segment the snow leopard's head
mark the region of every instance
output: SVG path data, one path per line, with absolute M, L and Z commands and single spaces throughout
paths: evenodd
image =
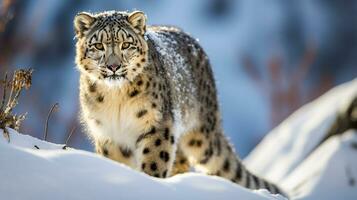
M 144 34 L 146 30 L 146 18 L 143 12 L 139 11 L 135 11 L 131 13 L 125 12 L 110 11 L 94 14 L 83 12 L 77 14 L 74 20 L 74 26 L 77 40 L 76 49 L 76 63 L 81 73 L 85 73 L 95 81 L 103 81 L 110 85 L 116 85 L 128 81 L 133 81 L 136 76 L 142 72 L 146 64 L 147 60 L 148 45 L 144 38 Z

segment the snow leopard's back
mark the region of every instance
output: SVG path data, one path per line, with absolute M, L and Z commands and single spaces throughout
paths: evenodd
M 146 37 L 149 42 L 149 49 L 157 54 L 158 58 L 153 60 L 162 64 L 161 76 L 167 78 L 171 89 L 170 94 L 172 102 L 174 119 L 179 122 L 180 130 L 185 132 L 199 125 L 196 118 L 202 118 L 207 115 L 211 115 L 213 119 L 209 119 L 209 123 L 220 123 L 219 116 L 217 98 L 215 84 L 210 64 L 207 56 L 202 48 L 195 39 L 180 29 L 175 27 L 159 26 L 152 26 L 147 28 Z

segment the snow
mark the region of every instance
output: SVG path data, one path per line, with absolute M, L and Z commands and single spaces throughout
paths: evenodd
M 202 199 L 207 200 L 212 199 L 246 199 L 250 200 L 271 199 L 284 199 L 281 195 L 272 195 L 266 190 L 251 191 L 228 181 L 222 178 L 195 173 L 189 173 L 165 179 L 159 179 L 131 169 L 121 164 L 92 153 L 80 150 L 71 149 L 65 150 L 62 149 L 63 145 L 52 144 L 26 135 L 20 134 L 9 128 L 11 142 L 9 143 L 1 136 L 0 143 L 0 199 L 12 200 L 19 199 L 32 199 L 36 200 L 43 199 L 50 199 L 54 200 L 71 199 L 128 199 L 168 199 L 172 200 L 185 199 Z M 40 149 L 34 148 L 36 144 Z
M 343 111 L 357 94 L 357 79 L 339 86 L 331 90 L 324 95 L 312 102 L 302 107 L 294 113 L 280 125 L 269 133 L 263 140 L 244 161 L 248 168 L 252 171 L 270 180 L 278 183 L 284 190 L 288 192 L 293 199 L 322 199 L 326 200 L 341 199 L 357 199 L 357 148 L 357 130 L 351 130 L 337 136 L 331 137 L 316 149 L 314 148 L 321 140 L 331 126 L 339 112 Z
M 334 88 L 316 100 L 304 106 L 295 112 L 267 135 L 263 140 L 248 156 L 245 160 L 245 164 L 253 171 L 263 176 L 272 181 L 279 182 L 296 168 L 300 164 L 319 142 L 326 133 L 334 121 L 337 113 L 349 104 L 348 103 L 357 95 L 357 79 Z M 269 152 L 269 156 L 266 156 L 265 152 Z
M 290 191 L 292 195 L 305 200 L 323 199 L 327 200 L 330 199 L 357 199 L 357 147 L 356 149 L 357 141 L 357 130 L 351 131 L 353 130 L 345 132 L 342 136 L 335 136 L 329 139 L 317 149 L 305 160 L 300 164 L 298 168 L 285 179 L 282 183 Z

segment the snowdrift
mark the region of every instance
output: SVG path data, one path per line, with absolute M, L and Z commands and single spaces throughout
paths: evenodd
M 194 173 L 189 173 L 165 179 L 160 179 L 152 177 L 140 172 L 135 171 L 121 164 L 92 153 L 79 150 L 70 149 L 64 150 L 61 148 L 65 145 L 58 145 L 39 140 L 30 136 L 19 134 L 9 128 L 11 140 L 9 144 L 4 138 L 0 137 L 0 199 L 13 200 L 17 199 L 38 200 L 47 199 L 56 200 L 71 199 L 75 200 L 102 199 L 123 199 L 127 200 L 136 199 L 168 199 L 172 200 L 187 199 L 200 199 L 204 200 L 229 199 L 242 199 L 249 200 L 272 199 L 286 199 L 279 195 L 272 195 L 266 190 L 251 191 L 230 182 L 224 179 L 217 177 Z
M 307 200 L 335 200 L 339 199 L 348 200 L 353 200 L 357 199 L 357 131 L 349 131 L 340 136 L 335 136 L 329 139 L 317 149 L 306 159 L 281 183 L 291 193 L 289 194 L 295 198 Z
M 345 109 L 357 95 L 357 79 L 336 87 L 314 101 L 302 107 L 269 133 L 263 140 L 248 156 L 244 161 L 248 168 L 252 171 L 270 180 L 279 183 L 293 198 L 312 199 L 357 199 L 357 143 L 356 145 L 357 134 L 356 130 L 347 131 L 340 136 L 331 137 L 315 150 L 314 149 L 319 143 L 331 127 L 335 120 L 338 113 Z

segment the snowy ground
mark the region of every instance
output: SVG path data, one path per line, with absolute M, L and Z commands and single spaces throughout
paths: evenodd
M 168 199 L 172 200 L 187 199 L 200 199 L 204 200 L 229 199 L 237 199 L 237 198 L 249 200 L 272 199 L 285 199 L 279 195 L 271 195 L 267 190 L 251 191 L 218 177 L 208 176 L 195 173 L 191 173 L 176 176 L 166 179 L 160 179 L 151 177 L 143 173 L 135 171 L 123 165 L 89 152 L 71 149 L 63 150 L 63 146 L 42 141 L 30 136 L 19 134 L 10 129 L 11 135 L 10 134 L 11 141 L 9 144 L 4 138 L 0 139 L 0 199 L 13 200 L 17 199 L 21 200 L 26 199 L 40 200 L 45 199 L 57 200 L 104 199 Z M 34 148 L 35 145 L 41 149 Z
M 167 179 L 157 179 L 95 154 L 84 151 L 72 149 L 62 150 L 63 145 L 54 144 L 21 134 L 9 129 L 11 140 L 9 144 L 4 138 L 0 136 L 0 199 L 32 199 L 36 200 L 47 199 L 154 199 L 205 199 L 242 199 L 246 200 L 273 199 L 285 199 L 279 195 L 272 195 L 266 190 L 251 191 L 218 177 L 204 175 L 196 173 L 189 173 L 172 177 Z M 303 199 L 307 200 L 318 199 L 342 199 L 347 200 L 357 199 L 357 130 L 350 130 L 339 136 L 332 137 L 312 152 L 314 147 L 327 131 L 333 122 L 337 113 L 346 106 L 357 93 L 357 79 L 338 87 L 311 103 L 301 108 L 270 133 L 256 148 L 245 161 L 249 169 L 277 183 L 290 194 L 293 199 Z

